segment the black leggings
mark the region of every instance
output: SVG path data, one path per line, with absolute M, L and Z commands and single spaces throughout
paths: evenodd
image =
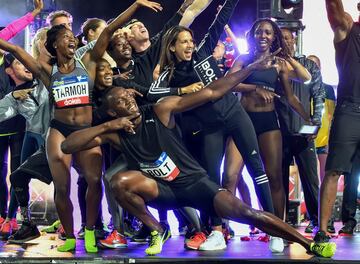
M 268 179 L 265 173 L 262 162 L 260 157 L 258 143 L 255 131 L 251 121 L 249 117 L 239 102 L 233 109 L 231 114 L 224 119 L 221 124 L 214 125 L 210 126 L 214 129 L 209 129 L 202 131 L 201 142 L 197 141 L 198 148 L 201 149 L 201 153 L 200 164 L 206 169 L 211 180 L 220 185 L 220 167 L 223 156 L 224 156 L 226 140 L 228 137 L 232 137 L 243 158 L 248 171 L 254 182 L 255 189 L 258 197 L 264 210 L 274 214 L 274 211 L 269 184 Z M 188 149 L 194 149 L 193 145 Z M 195 144 L 193 140 L 191 144 Z M 219 224 L 219 220 L 215 221 Z

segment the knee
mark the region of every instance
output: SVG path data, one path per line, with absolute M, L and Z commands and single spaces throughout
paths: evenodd
M 68 198 L 70 195 L 70 187 L 66 184 L 62 184 L 58 186 L 56 184 L 55 187 L 55 197 L 58 199 L 62 200 Z
M 91 174 L 87 176 L 86 180 L 87 184 L 90 188 L 96 186 L 97 186 L 97 187 L 102 185 L 101 175 Z
M 114 176 L 110 182 L 110 186 L 112 191 L 117 194 L 122 194 L 125 192 L 130 190 L 130 185 L 129 183 L 130 181 L 128 176 L 120 173 L 115 176 Z

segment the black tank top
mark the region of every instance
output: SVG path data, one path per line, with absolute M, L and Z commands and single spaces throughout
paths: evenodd
M 257 70 L 252 72 L 243 82 L 243 83 L 248 84 L 252 84 L 270 87 L 270 88 L 274 89 L 272 90 L 274 93 L 276 86 L 277 88 L 278 77 L 278 73 L 275 67 L 271 67 L 271 68 L 263 70 Z
M 348 100 L 360 103 L 360 23 L 354 23 L 347 37 L 339 43 L 335 43 L 336 57 L 336 62 L 339 74 L 338 96 L 337 99 L 339 103 L 344 100 Z
M 170 129 L 164 126 L 158 118 L 154 111 L 152 105 L 140 106 L 140 110 L 142 118 L 141 122 L 137 128 L 134 135 L 127 133 L 123 130 L 119 131 L 121 139 L 121 147 L 128 160 L 129 168 L 142 171 L 147 173 L 151 176 L 166 181 L 171 181 L 176 184 L 184 185 L 188 184 L 188 177 L 196 178 L 206 175 L 205 170 L 198 164 L 185 147 L 182 141 L 177 127 Z

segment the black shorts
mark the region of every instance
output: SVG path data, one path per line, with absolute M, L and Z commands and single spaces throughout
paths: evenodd
M 360 148 L 360 103 L 356 103 L 344 101 L 342 103 L 336 106 L 333 122 L 331 128 L 329 142 L 329 153 L 327 158 L 326 167 L 325 166 L 326 171 L 336 171 L 342 173 L 350 173 L 352 168 L 352 164 L 355 154 Z
M 66 124 L 58 120 L 54 119 L 53 118 L 50 122 L 50 127 L 55 129 L 57 130 L 65 137 L 69 136 L 72 133 L 79 130 L 90 127 L 90 125 L 88 126 L 81 126 Z
M 204 175 L 205 176 L 188 176 L 188 183 L 185 185 L 181 184 L 181 186 L 174 186 L 171 182 L 167 182 L 160 180 L 155 179 L 159 190 L 159 194 L 157 198 L 147 203 L 148 204 L 156 208 L 169 209 L 174 209 L 182 207 L 192 207 L 198 209 L 207 213 L 210 215 L 217 215 L 214 208 L 213 202 L 214 198 L 219 191 L 225 191 L 227 190 L 220 187 L 220 186 L 210 180 L 208 176 Z
M 269 112 L 247 112 L 252 122 L 255 129 L 256 135 L 258 136 L 266 132 L 280 129 L 279 126 L 277 115 L 275 111 L 271 111 Z
M 13 175 L 19 173 L 23 174 L 24 173 L 31 175 L 32 180 L 33 179 L 37 179 L 47 184 L 50 184 L 53 180 L 52 176 L 47 159 L 45 149 L 42 145 L 39 150 L 38 150 L 32 155 L 15 170 L 12 174 Z

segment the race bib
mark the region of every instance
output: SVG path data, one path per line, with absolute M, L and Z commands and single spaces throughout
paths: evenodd
M 84 75 L 80 76 L 72 76 L 64 77 L 59 81 L 54 81 L 53 86 L 53 93 L 56 106 L 60 108 L 71 106 L 82 105 L 90 103 L 89 92 L 88 81 L 88 77 Z
M 153 163 L 140 163 L 140 170 L 148 174 L 153 177 L 160 178 L 163 180 L 168 181 L 172 181 L 179 175 L 180 171 L 178 168 L 168 155 L 164 152 L 163 152 L 159 158 L 158 160 L 157 160 Z

